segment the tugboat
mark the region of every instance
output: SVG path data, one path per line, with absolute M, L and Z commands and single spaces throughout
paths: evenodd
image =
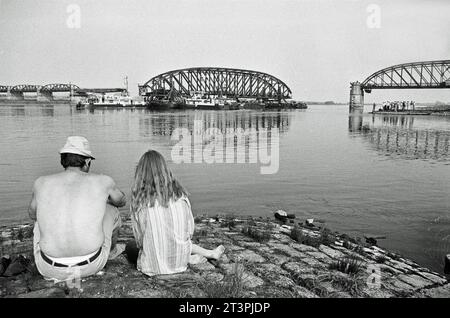
M 230 99 L 222 97 L 215 95 L 206 95 L 200 92 L 201 93 L 196 93 L 192 95 L 192 97 L 184 99 L 184 103 L 186 108 L 195 109 L 224 109 L 228 110 L 239 109 L 239 104 L 235 102 Z
M 305 102 L 297 101 L 290 101 L 289 103 L 292 108 L 297 109 L 307 109 L 308 107 L 306 103 Z
M 198 97 L 196 96 L 192 98 L 186 98 L 185 101 L 186 108 L 201 109 L 223 109 L 225 105 L 225 104 L 224 100 L 214 98 L 214 97 L 209 98 L 205 97 Z
M 265 108 L 269 109 L 273 108 L 280 109 L 307 109 L 307 104 L 303 102 L 297 101 L 295 101 L 291 100 L 293 101 L 283 102 L 267 102 Z
M 92 106 L 97 107 L 109 107 L 113 106 L 118 107 L 125 107 L 134 106 L 133 101 L 131 97 L 127 95 L 102 95 L 104 96 L 100 97 L 97 95 L 91 95 L 88 99 L 88 105 L 92 107 Z
M 146 105 L 147 109 L 152 110 L 161 110 L 176 109 L 180 109 L 184 108 L 184 102 L 183 100 L 179 98 L 175 98 L 174 100 L 164 99 L 150 99 L 146 101 Z

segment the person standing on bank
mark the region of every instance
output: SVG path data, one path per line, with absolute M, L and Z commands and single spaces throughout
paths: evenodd
M 29 209 L 29 217 L 35 221 L 34 234 L 34 256 L 38 271 L 48 280 L 63 281 L 73 279 L 75 274 L 79 278 L 90 276 L 102 270 L 108 259 L 114 258 L 118 252 L 115 246 L 121 221 L 118 207 L 123 207 L 126 203 L 126 198 L 124 193 L 118 189 L 111 177 L 104 175 L 89 173 L 91 163 L 94 159 L 88 140 L 80 136 L 70 136 L 60 152 L 60 161 L 65 170 L 63 172 L 38 178 L 35 182 Z

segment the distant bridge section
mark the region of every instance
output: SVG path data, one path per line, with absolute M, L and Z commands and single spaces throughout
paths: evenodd
M 69 93 L 70 99 L 74 96 L 82 97 L 91 94 L 121 93 L 127 93 L 127 88 L 81 88 L 78 86 L 73 84 L 69 84 L 55 83 L 57 84 L 35 85 L 25 84 L 12 86 L 0 85 L 0 94 L 8 99 L 18 100 L 24 99 L 24 95 L 25 93 L 33 95 L 36 97 L 30 97 L 35 99 L 44 101 L 53 100 L 53 93 Z
M 364 92 L 369 93 L 374 89 L 435 89 L 450 88 L 450 60 L 439 60 L 435 61 L 431 61 L 408 63 L 391 66 L 378 71 L 366 78 L 362 83 L 358 82 L 351 83 L 350 100 L 350 110 L 357 108 L 362 108 L 364 105 Z
M 290 99 L 292 95 L 291 89 L 281 80 L 269 74 L 260 72 L 240 69 L 209 67 L 198 67 L 175 70 L 167 72 L 154 77 L 149 80 L 144 84 L 139 86 L 139 95 L 159 99 L 172 99 L 175 97 L 189 97 L 198 92 L 201 92 L 208 95 L 214 95 L 232 98 L 244 98 L 267 99 L 279 100 Z
M 34 85 L 24 84 L 22 85 L 18 85 L 11 87 L 10 91 L 13 93 L 17 93 L 21 94 L 26 93 L 32 93 L 37 92 L 43 87 L 40 85 Z
M 0 93 L 6 93 L 10 90 L 10 86 L 0 85 Z
M 47 85 L 41 87 L 41 92 L 47 92 L 51 93 L 56 92 L 72 92 L 76 91 L 80 89 L 77 85 L 71 84 L 47 84 Z
M 90 94 L 88 93 L 97 94 L 116 93 L 127 93 L 127 89 L 125 88 L 78 88 L 74 91 L 79 94 Z

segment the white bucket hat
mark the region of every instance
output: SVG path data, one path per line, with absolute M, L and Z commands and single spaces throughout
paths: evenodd
M 69 153 L 76 154 L 95 159 L 92 154 L 88 140 L 84 137 L 80 136 L 70 136 L 69 138 L 68 136 L 66 143 L 62 149 L 60 150 L 60 154 L 65 153 Z

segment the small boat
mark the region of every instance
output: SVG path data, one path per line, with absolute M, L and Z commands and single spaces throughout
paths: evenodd
M 213 97 L 199 96 L 195 96 L 191 98 L 186 98 L 185 101 L 186 108 L 201 109 L 221 109 L 225 107 L 225 101 L 222 99 L 217 98 Z
M 186 99 L 186 105 L 188 108 L 203 109 L 212 109 L 217 108 L 220 106 L 211 99 Z
M 289 101 L 280 103 L 278 102 L 272 102 L 274 101 L 266 103 L 265 108 L 268 109 L 306 109 L 308 108 L 306 103 L 298 101 Z
M 295 101 L 291 101 L 290 104 L 291 107 L 295 109 L 307 109 L 308 107 L 306 103 L 305 102 Z
M 232 110 L 239 109 L 239 104 L 234 101 L 236 100 L 216 95 L 209 95 L 202 92 L 195 92 L 188 98 L 184 98 L 184 104 L 186 108 L 197 109 L 221 109 Z
M 80 100 L 76 105 L 76 109 L 79 110 L 84 109 L 86 105 L 82 102 Z
M 178 109 L 182 109 L 183 107 L 183 103 L 178 101 L 162 100 L 152 100 L 148 102 L 147 101 L 146 107 L 150 110 L 159 110 Z
M 271 101 L 265 101 L 251 100 L 249 101 L 244 101 L 242 107 L 244 109 L 262 109 L 270 110 L 293 109 L 306 109 L 308 108 L 306 103 L 302 102 L 292 101 L 285 102 Z
M 100 96 L 96 95 L 92 95 L 88 98 L 88 102 L 89 106 L 109 107 L 113 106 L 118 107 L 126 107 L 133 106 L 133 101 L 131 97 L 127 95 L 104 95 L 100 97 Z

